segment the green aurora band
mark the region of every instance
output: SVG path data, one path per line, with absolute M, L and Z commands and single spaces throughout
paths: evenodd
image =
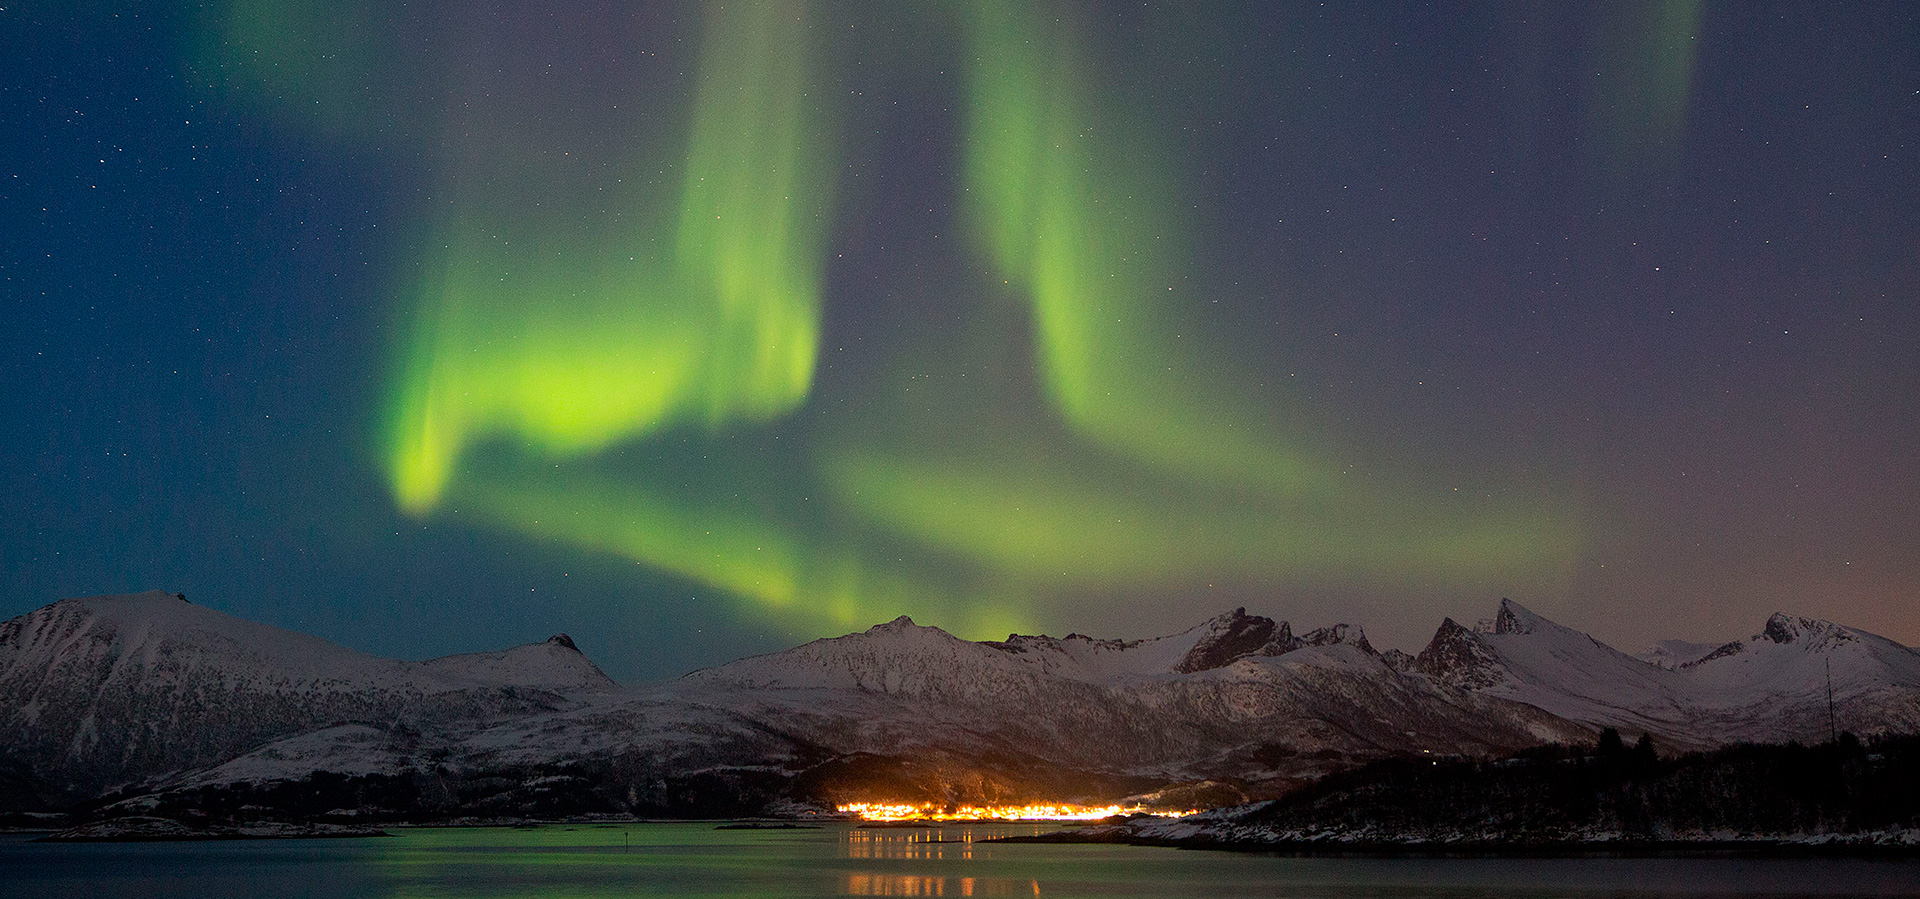
M 1664 168 L 1677 159 L 1691 95 L 1697 45 L 1703 14 L 1703 0 L 1649 0 L 1605 7 L 1596 58 L 1620 61 L 1599 70 L 1593 130 L 1607 153 L 1609 166 L 1619 174 L 1653 166 Z
M 963 43 L 966 66 L 959 194 L 970 244 L 994 278 L 942 287 L 969 317 L 1024 316 L 1038 393 L 1030 408 L 957 378 L 935 379 L 909 401 L 878 386 L 866 403 L 815 404 L 825 269 L 840 148 L 830 36 L 819 10 L 799 1 L 702 5 L 699 61 L 682 115 L 647 120 L 617 179 L 598 168 L 515 151 L 517 137 L 482 118 L 444 120 L 423 142 L 452 145 L 477 132 L 485 148 L 440 156 L 417 269 L 401 293 L 406 316 L 381 444 L 396 503 L 411 516 L 444 514 L 630 560 L 745 601 L 744 611 L 826 630 L 907 613 L 973 637 L 1032 627 L 1049 596 L 1188 584 L 1201 577 L 1270 584 L 1360 579 L 1395 584 L 1557 576 L 1578 542 L 1572 514 L 1549 500 L 1493 500 L 1375 480 L 1358 482 L 1278 421 L 1282 400 L 1235 383 L 1193 325 L 1186 221 L 1172 152 L 1140 111 L 1111 107 L 1071 15 L 1044 15 L 1026 3 L 988 2 L 912 10 Z M 960 343 L 903 354 L 936 369 L 969 351 Z M 226 32 L 260 28 L 262 4 L 240 2 Z M 312 91 L 352 79 L 332 71 Z
M 970 7 L 975 64 L 970 71 L 964 185 L 974 229 L 1002 277 L 1031 298 L 1039 362 L 1052 404 L 1077 432 L 1125 456 L 1187 475 L 1274 490 L 1284 495 L 1329 486 L 1312 464 L 1246 424 L 1249 418 L 1216 399 L 1230 392 L 1205 386 L 1196 361 L 1170 338 L 1180 330 L 1174 303 L 1191 301 L 1177 294 L 1187 226 L 1165 189 L 1169 153 L 1154 152 L 1155 136 L 1114 109 L 1097 114 L 1084 63 L 1069 26 L 1025 3 L 985 1 Z
M 832 159 L 808 125 L 818 112 L 804 105 L 809 63 L 788 5 L 758 3 L 711 8 L 676 224 L 666 236 L 641 228 L 622 234 L 591 218 L 587 230 L 566 220 L 488 221 L 482 210 L 460 210 L 435 230 L 443 237 L 411 304 L 421 312 L 404 363 L 390 440 L 391 473 L 398 502 L 411 513 L 426 513 L 440 501 L 466 445 L 492 435 L 513 435 L 559 457 L 574 457 L 690 419 L 715 426 L 734 420 L 762 420 L 790 411 L 806 398 L 817 348 L 823 224 L 819 209 Z

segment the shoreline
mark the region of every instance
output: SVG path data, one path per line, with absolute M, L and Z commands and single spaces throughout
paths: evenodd
M 1425 858 L 1685 858 L 1714 857 L 1775 858 L 1869 858 L 1920 859 L 1920 844 L 1881 842 L 1847 838 L 1810 842 L 1788 839 L 1676 840 L 1590 840 L 1557 842 L 1441 841 L 1239 840 L 1205 837 L 1159 837 L 1110 832 L 1065 831 L 1050 834 L 998 837 L 980 841 L 986 843 L 1103 844 L 1300 857 Z

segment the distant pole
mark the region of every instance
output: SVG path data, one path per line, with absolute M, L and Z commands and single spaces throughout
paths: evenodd
M 1827 701 L 1829 712 L 1829 720 L 1830 742 L 1837 744 L 1837 723 L 1831 674 L 1831 660 L 1830 656 L 1825 659 Z

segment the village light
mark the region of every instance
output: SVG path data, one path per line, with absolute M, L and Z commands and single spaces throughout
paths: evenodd
M 1022 821 L 1092 821 L 1119 815 L 1146 813 L 1177 817 L 1192 814 L 1195 810 L 1172 812 L 1150 812 L 1138 806 L 1126 807 L 1111 805 L 1097 807 L 1055 803 L 1012 806 L 956 806 L 876 802 L 839 803 L 835 808 L 840 813 L 854 815 L 866 821 L 932 820 L 937 821 L 1013 820 Z

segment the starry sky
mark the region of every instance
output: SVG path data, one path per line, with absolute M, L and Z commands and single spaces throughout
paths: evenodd
M 1360 3 L 338 2 L 230 0 L 194 5 L 28 2 L 0 7 L 0 616 L 70 596 L 164 588 L 219 609 L 400 658 L 494 649 L 567 631 L 616 678 L 643 681 L 908 615 L 973 639 L 1037 632 L 1150 637 L 1240 606 L 1307 626 L 1353 621 L 1380 645 L 1418 650 L 1442 617 L 1486 618 L 1503 595 L 1631 651 L 1662 638 L 1739 639 L 1776 609 L 1840 621 L 1920 645 L 1920 7 L 1897 3 Z

